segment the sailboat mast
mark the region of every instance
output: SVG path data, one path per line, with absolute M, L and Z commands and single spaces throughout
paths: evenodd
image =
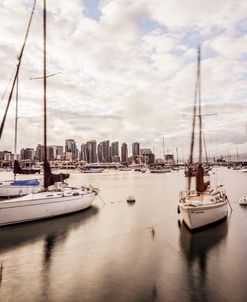
M 202 160 L 202 123 L 201 106 L 201 71 L 200 73 L 201 65 L 200 67 L 201 55 L 200 46 L 198 46 L 198 68 L 197 72 L 198 84 L 198 106 L 199 124 L 199 162 L 203 161 Z
M 18 159 L 17 158 L 17 137 L 18 121 L 18 104 L 19 90 L 18 92 L 19 88 L 19 76 L 17 73 L 16 86 L 16 100 L 15 117 L 15 127 L 14 144 L 14 160 Z M 14 180 L 16 180 L 16 173 L 14 173 Z
M 163 137 L 163 154 L 164 164 L 165 162 L 165 146 L 164 135 Z
M 15 128 L 14 145 L 14 159 L 16 159 L 17 153 L 17 136 L 18 120 L 18 98 L 19 82 L 19 78 L 17 74 L 16 87 L 16 100 L 15 117 Z
M 46 0 L 43 0 L 43 74 L 44 102 L 44 162 L 46 165 L 47 159 L 47 121 L 46 110 L 47 112 L 46 103 L 47 98 L 46 89 L 47 84 L 46 77 Z M 47 190 L 48 188 L 47 180 L 46 178 L 46 174 L 44 171 L 44 189 Z
M 8 99 L 7 105 L 5 111 L 0 127 L 0 140 L 2 135 L 2 134 L 6 119 L 8 111 L 11 101 L 15 86 L 20 68 L 24 51 L 26 44 L 30 28 L 34 12 L 36 4 L 36 0 L 34 0 L 34 1 L 30 18 L 28 24 L 24 40 L 20 53 L 18 57 L 18 61 L 17 66 L 12 85 Z

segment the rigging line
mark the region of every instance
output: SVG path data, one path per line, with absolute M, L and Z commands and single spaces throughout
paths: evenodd
M 40 76 L 42 77 L 31 77 L 30 80 L 37 80 L 44 79 L 44 76 Z M 46 78 L 56 76 L 54 75 L 61 74 L 61 72 L 57 72 L 49 75 L 46 75 Z
M 34 0 L 34 2 L 33 6 L 29 20 L 27 29 L 25 35 L 24 42 L 21 49 L 20 54 L 18 58 L 18 62 L 15 74 L 14 79 L 9 96 L 7 105 L 5 111 L 4 115 L 0 128 L 0 140 L 1 138 L 8 111 L 9 107 L 12 97 L 14 88 L 16 83 L 17 77 L 19 73 L 20 65 L 21 67 L 22 58 L 26 44 L 26 43 L 31 25 L 32 20 L 36 4 L 36 0 Z
M 13 71 L 7 85 L 2 97 L 0 101 L 0 105 L 4 99 L 7 92 L 10 84 L 13 78 L 15 73 L 16 67 L 13 69 Z

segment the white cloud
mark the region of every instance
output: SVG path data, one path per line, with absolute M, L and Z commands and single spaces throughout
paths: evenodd
M 218 152 L 239 143 L 239 152 L 244 152 L 245 138 L 240 132 L 246 119 L 245 108 L 247 95 L 246 90 L 246 25 L 243 21 L 246 17 L 246 1 L 209 1 L 129 0 L 101 1 L 101 17 L 97 22 L 86 16 L 83 1 L 61 1 L 49 0 L 48 5 L 48 73 L 62 72 L 48 80 L 49 122 L 49 143 L 63 144 L 65 138 L 74 137 L 79 144 L 95 137 L 98 141 L 105 139 L 133 142 L 139 140 L 147 147 L 157 144 L 156 150 L 162 149 L 161 136 L 165 136 L 168 149 L 172 149 L 176 146 L 186 153 L 188 148 L 191 123 L 190 118 L 182 115 L 192 111 L 196 66 L 196 45 L 202 42 L 202 98 L 207 105 L 205 109 L 208 113 L 217 112 L 219 117 L 215 120 L 208 118 L 205 122 L 205 128 L 209 122 L 209 129 L 217 139 L 210 142 L 214 147 L 219 141 L 222 146 L 216 147 Z M 20 124 L 19 146 L 34 146 L 41 142 L 42 134 L 35 134 L 41 132 L 42 118 L 42 82 L 37 80 L 30 81 L 30 77 L 42 75 L 42 19 L 41 4 L 38 0 L 38 7 L 35 14 L 24 58 L 20 80 L 20 112 L 25 118 Z M 17 60 L 16 59 L 23 40 L 32 2 L 12 0 L 0 2 L 0 43 L 1 74 L 0 92 L 2 96 Z M 9 148 L 13 145 L 5 135 L 13 135 L 13 122 L 6 123 L 6 132 L 1 142 L 1 148 Z M 140 20 L 155 21 L 155 28 L 146 28 Z M 24 120 L 29 119 L 33 134 L 28 136 Z M 14 104 L 9 111 L 12 118 L 14 113 Z M 5 103 L 1 103 L 0 114 L 2 115 Z

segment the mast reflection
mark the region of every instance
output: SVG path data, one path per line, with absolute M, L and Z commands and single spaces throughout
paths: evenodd
M 207 270 L 208 260 L 208 256 L 211 251 L 220 245 L 224 243 L 227 237 L 228 230 L 228 226 L 227 219 L 219 222 L 211 227 L 192 232 L 188 229 L 184 222 L 181 224 L 180 231 L 180 246 L 186 261 L 187 272 L 186 277 L 188 289 L 187 292 L 190 295 L 189 300 L 191 301 L 199 299 L 202 299 L 202 301 L 209 301 L 208 295 L 209 291 L 207 289 L 207 280 L 208 274 Z

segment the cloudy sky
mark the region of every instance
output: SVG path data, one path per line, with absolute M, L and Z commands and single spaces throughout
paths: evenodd
M 201 43 L 202 53 L 202 94 L 203 114 L 216 114 L 203 119 L 208 151 L 210 155 L 231 154 L 235 157 L 237 148 L 240 155 L 247 152 L 247 135 L 246 131 L 247 113 L 247 0 L 241 0 L 110 0 L 47 0 L 48 20 L 48 74 L 60 73 L 48 79 L 48 144 L 56 144 L 63 145 L 66 138 L 74 138 L 78 145 L 92 139 L 99 141 L 106 140 L 131 143 L 137 141 L 141 143 L 141 147 L 151 147 L 159 157 L 162 149 L 162 137 L 165 137 L 165 149 L 172 153 L 177 146 L 180 157 L 187 157 L 190 139 L 192 106 L 194 98 L 197 46 Z M 42 0 L 37 0 L 37 5 L 20 73 L 20 95 L 18 148 L 33 147 L 42 142 L 42 81 L 29 79 L 42 75 Z M 33 0 L 1 0 L 0 5 L 0 92 L 1 100 L 17 62 L 17 57 L 23 42 Z M 13 149 L 13 121 L 15 106 L 14 101 L 10 109 L 4 133 L 0 143 L 0 149 Z M 6 96 L 0 103 L 0 114 L 2 118 L 6 104 Z

